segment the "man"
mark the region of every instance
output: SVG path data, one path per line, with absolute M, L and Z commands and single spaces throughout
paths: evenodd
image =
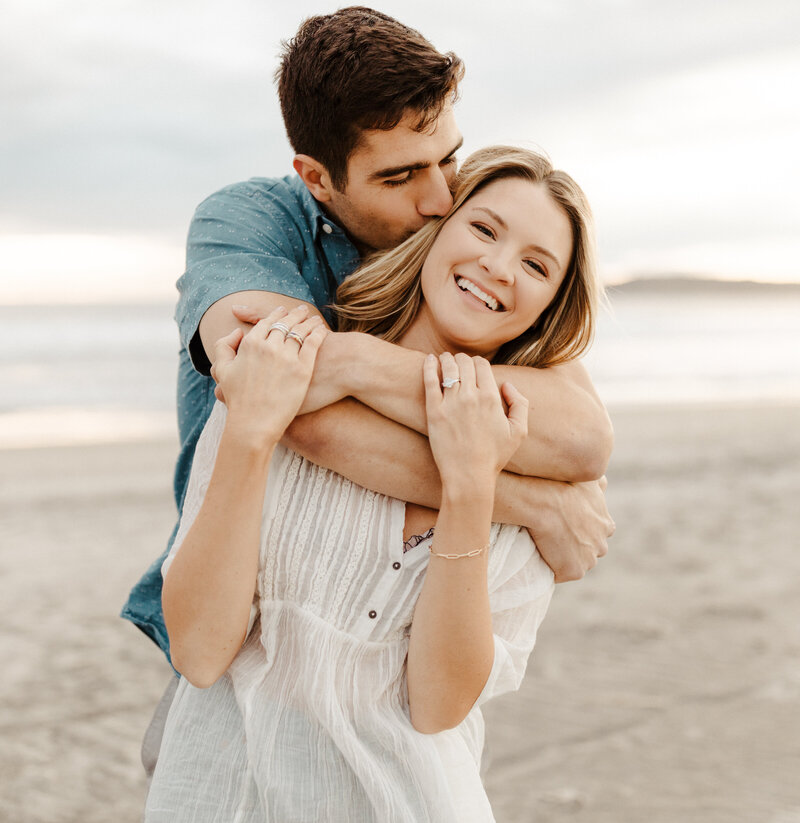
M 175 473 L 175 501 L 181 510 L 195 445 L 215 399 L 211 371 L 215 342 L 241 323 L 266 315 L 274 306 L 305 302 L 331 320 L 325 308 L 344 279 L 370 251 L 394 246 L 452 205 L 450 187 L 456 171 L 455 154 L 462 142 L 452 108 L 464 67 L 454 54 L 439 54 L 421 35 L 381 13 L 359 6 L 307 20 L 286 47 L 278 74 L 279 95 L 297 175 L 281 179 L 256 179 L 226 188 L 200 205 L 191 226 L 176 318 L 181 334 L 178 404 L 181 451 Z M 290 428 L 284 442 L 314 462 L 337 471 L 362 486 L 424 506 L 438 508 L 439 479 L 424 433 L 420 354 L 356 334 L 324 343 L 305 411 Z M 513 381 L 531 400 L 531 434 L 498 484 L 495 520 L 527 525 L 558 580 L 578 578 L 604 554 L 611 528 L 599 484 L 554 481 L 594 481 L 603 474 L 611 446 L 610 425 L 581 364 L 571 363 L 545 370 L 496 366 L 497 375 L 513 372 Z M 131 593 L 123 613 L 169 653 L 160 602 L 162 554 Z M 358 376 L 363 392 L 325 407 L 325 389 L 341 367 Z

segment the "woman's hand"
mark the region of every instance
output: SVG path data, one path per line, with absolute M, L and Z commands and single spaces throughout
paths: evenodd
M 228 406 L 227 428 L 232 428 L 257 446 L 277 442 L 300 408 L 309 386 L 317 353 L 327 333 L 320 316 L 307 317 L 308 311 L 304 305 L 289 312 L 281 306 L 256 324 L 246 335 L 239 328 L 217 342 L 215 364 L 211 373 L 217 383 L 216 396 Z M 279 322 L 283 327 L 274 328 Z
M 460 485 L 468 487 L 486 483 L 492 487 L 499 473 L 527 435 L 528 421 L 528 400 L 508 381 L 498 390 L 489 362 L 485 358 L 458 354 L 443 353 L 439 358 L 442 378 L 440 383 L 436 357 L 429 354 L 423 366 L 429 438 L 432 451 L 444 486 Z M 500 394 L 508 406 L 508 415 L 504 409 Z

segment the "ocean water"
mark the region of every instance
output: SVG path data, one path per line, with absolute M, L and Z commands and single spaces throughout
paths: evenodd
M 621 405 L 691 403 L 776 402 L 800 400 L 800 288 L 733 284 L 699 285 L 675 283 L 665 287 L 623 289 L 609 292 L 609 309 L 601 314 L 596 341 L 584 360 L 602 397 L 610 407 Z
M 174 409 L 178 343 L 171 305 L 0 307 L 0 448 L 176 437 Z M 800 401 L 800 289 L 727 286 L 696 288 L 675 284 L 659 287 L 621 289 L 610 293 L 610 310 L 601 313 L 595 344 L 585 360 L 599 392 L 611 409 L 621 405 Z

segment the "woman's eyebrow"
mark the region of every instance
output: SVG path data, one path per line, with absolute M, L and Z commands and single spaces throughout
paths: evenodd
M 476 211 L 482 211 L 487 214 L 504 229 L 507 230 L 508 226 L 504 219 L 498 214 L 492 210 L 486 207 L 480 206 L 475 206 L 474 209 Z
M 487 214 L 505 230 L 508 230 L 508 226 L 504 219 L 498 214 L 489 208 L 482 206 L 474 206 L 473 211 L 482 211 Z M 530 243 L 528 247 L 549 258 L 561 269 L 561 264 L 555 255 L 544 247 Z

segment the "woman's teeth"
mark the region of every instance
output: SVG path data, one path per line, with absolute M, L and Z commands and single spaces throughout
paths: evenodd
M 457 286 L 464 291 L 468 291 L 482 301 L 493 311 L 499 311 L 502 307 L 497 300 L 484 292 L 475 284 L 463 277 L 456 277 Z

